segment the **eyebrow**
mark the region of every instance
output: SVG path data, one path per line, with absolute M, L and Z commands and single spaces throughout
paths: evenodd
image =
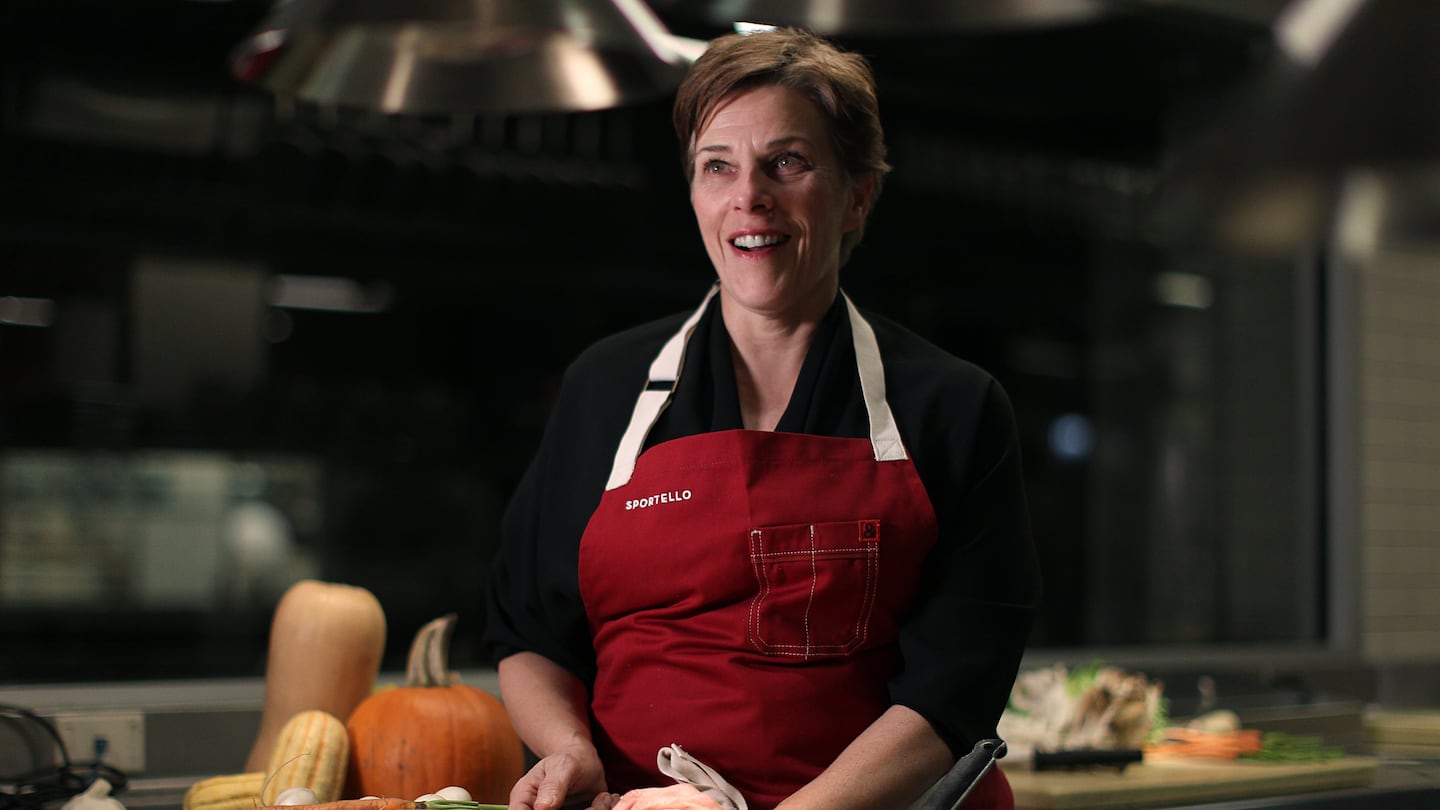
M 791 135 L 775 139 L 764 144 L 766 149 L 775 149 L 796 143 L 808 145 L 811 143 L 808 138 L 800 135 Z M 733 151 L 731 146 L 723 144 L 715 144 L 699 147 L 696 151 L 697 155 L 704 153 L 729 153 Z

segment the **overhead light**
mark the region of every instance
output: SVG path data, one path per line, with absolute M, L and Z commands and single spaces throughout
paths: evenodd
M 1301 0 L 1285 7 L 1277 17 L 1273 26 L 1277 42 L 1283 51 L 1296 62 L 1312 67 L 1318 63 L 1334 44 L 1337 37 L 1351 21 L 1356 13 L 1364 4 L 1366 0 Z
M 1155 280 L 1155 292 L 1157 301 L 1168 306 L 1202 310 L 1207 309 L 1212 305 L 1214 297 L 1213 286 L 1208 278 L 1194 273 L 1171 271 L 1159 273 Z
M 351 278 L 326 276 L 281 274 L 270 279 L 267 288 L 267 302 L 274 308 L 359 313 L 378 313 L 389 309 L 393 296 L 393 288 L 386 282 L 363 283 Z
M 696 43 L 672 35 L 642 0 L 431 0 L 409 3 L 388 3 L 375 0 L 280 0 L 269 15 L 231 54 L 231 72 L 239 80 L 261 86 L 286 99 L 394 114 L 510 114 L 602 110 L 657 98 L 673 91 L 697 52 Z
M 778 30 L 778 26 L 770 24 L 737 21 L 732 24 L 735 33 L 745 36 L 761 33 L 766 33 Z
M 52 299 L 14 296 L 0 297 L 0 324 L 15 326 L 48 327 L 53 324 L 56 306 Z

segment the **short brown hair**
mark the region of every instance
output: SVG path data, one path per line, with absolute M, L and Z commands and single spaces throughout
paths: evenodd
M 873 73 L 865 58 L 800 28 L 781 28 L 744 35 L 731 33 L 713 40 L 687 73 L 678 88 L 672 115 L 685 164 L 687 182 L 693 178 L 695 137 L 705 127 L 719 106 L 738 93 L 762 86 L 780 86 L 797 92 L 811 100 L 823 114 L 834 150 L 848 178 L 855 180 L 869 174 L 875 178 L 870 208 L 878 198 L 884 175 L 889 171 Z M 864 223 L 842 239 L 841 256 L 842 265 L 863 235 Z

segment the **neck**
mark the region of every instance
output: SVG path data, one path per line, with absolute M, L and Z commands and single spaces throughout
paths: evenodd
M 792 323 L 764 320 L 759 321 L 747 320 L 736 330 L 727 319 L 726 325 L 730 335 L 731 349 L 744 428 L 758 430 L 774 430 L 787 407 L 818 325 L 818 319 Z
M 732 353 L 743 424 L 746 429 L 774 431 L 787 406 L 804 360 L 803 350 L 796 355 L 788 351 L 775 355 L 748 353 L 740 346 L 732 343 Z
M 838 285 L 833 284 L 819 286 L 784 310 L 764 310 L 749 307 L 722 289 L 720 296 L 721 315 L 729 335 L 743 423 L 746 429 L 774 430 L 789 403 L 794 387 L 816 331 L 838 294 Z

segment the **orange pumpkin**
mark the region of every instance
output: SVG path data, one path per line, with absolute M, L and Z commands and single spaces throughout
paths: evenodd
M 410 650 L 405 685 L 374 692 L 357 706 L 347 721 L 351 746 L 346 795 L 415 798 L 451 785 L 465 787 L 476 802 L 505 804 L 511 787 L 524 774 L 524 748 L 501 702 L 487 691 L 458 682 L 458 676 L 447 669 L 450 636 L 456 617 L 453 613 L 430 622 L 418 632 Z

